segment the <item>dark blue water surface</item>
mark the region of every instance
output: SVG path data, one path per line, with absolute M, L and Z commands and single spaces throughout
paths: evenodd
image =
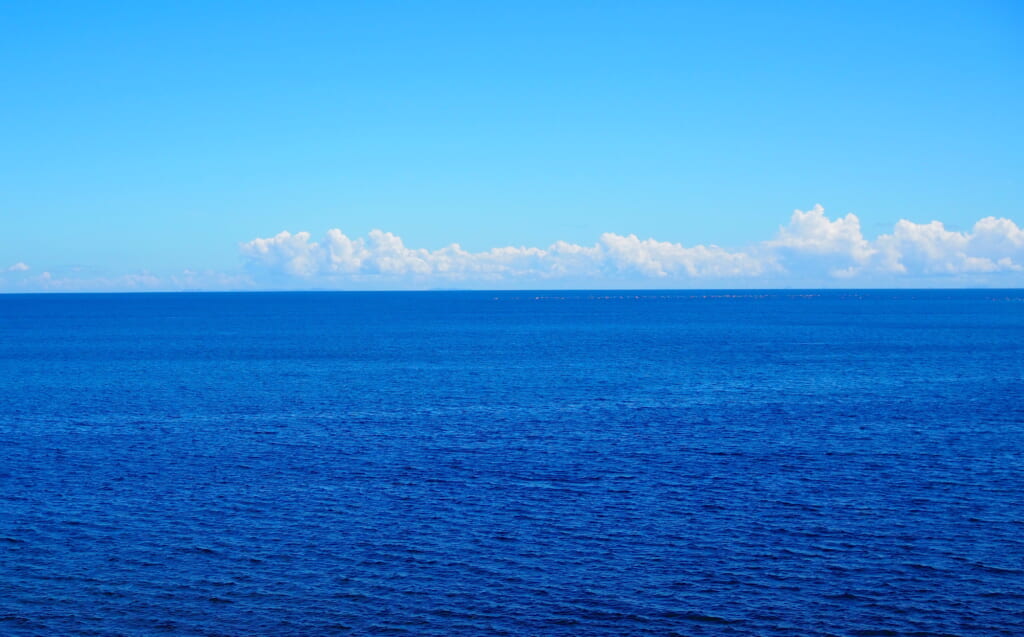
M 311 635 L 388 633 L 426 635 L 1022 635 L 1024 619 L 1024 292 L 1020 291 L 834 292 L 290 293 L 0 296 L 0 633 L 18 635 Z

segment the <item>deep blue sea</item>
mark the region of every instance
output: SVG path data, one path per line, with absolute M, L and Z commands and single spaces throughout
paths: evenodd
M 1024 635 L 1024 291 L 968 291 L 237 293 L 0 296 L 0 635 L 950 635 Z

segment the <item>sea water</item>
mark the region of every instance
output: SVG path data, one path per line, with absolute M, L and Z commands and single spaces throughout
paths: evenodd
M 1021 635 L 1024 624 L 1024 291 L 951 291 L 238 293 L 0 296 L 0 633 L 15 635 L 645 635 Z

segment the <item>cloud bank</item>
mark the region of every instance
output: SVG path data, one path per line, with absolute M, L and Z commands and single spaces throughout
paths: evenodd
M 435 251 L 406 247 L 401 237 L 374 229 L 366 238 L 350 238 L 337 229 L 331 229 L 321 242 L 312 241 L 309 232 L 290 233 L 285 231 L 273 237 L 255 239 L 240 246 L 251 265 L 298 278 L 359 279 L 376 276 L 383 277 L 429 278 L 443 280 L 495 280 L 525 278 L 553 279 L 574 276 L 592 277 L 628 273 L 655 278 L 678 276 L 692 277 L 753 276 L 762 273 L 766 264 L 762 260 L 744 252 L 730 252 L 717 246 L 685 247 L 679 244 L 606 233 L 591 247 L 559 241 L 545 248 L 529 247 L 502 247 L 472 254 L 455 243 Z
M 679 243 L 605 233 L 591 246 L 558 241 L 546 247 L 503 247 L 472 253 L 455 244 L 436 250 L 408 247 L 398 235 L 374 229 L 365 237 L 351 238 L 338 229 L 330 229 L 322 239 L 314 240 L 309 232 L 283 233 L 242 243 L 240 250 L 254 279 L 301 286 L 346 287 L 377 283 L 383 285 L 484 287 L 489 283 L 503 286 L 525 283 L 556 286 L 561 282 L 608 285 L 625 282 L 664 286 L 713 285 L 724 282 L 749 286 L 812 283 L 817 285 L 890 284 L 931 281 L 938 285 L 963 284 L 1017 285 L 1024 281 L 1024 231 L 1008 218 L 984 217 L 968 232 L 949 231 L 939 220 L 922 225 L 901 219 L 890 233 L 867 239 L 855 214 L 831 220 L 819 204 L 808 211 L 796 210 L 774 237 L 743 249 L 731 250 L 714 245 L 685 246 Z
M 308 232 L 284 232 L 238 244 L 243 266 L 233 272 L 192 268 L 166 274 L 144 270 L 128 274 L 95 271 L 83 266 L 49 267 L 18 261 L 0 271 L 0 291 L 120 291 L 292 289 L 480 289 L 635 288 L 1024 287 L 1024 230 L 1009 218 L 983 217 L 968 231 L 949 230 L 942 222 L 917 223 L 900 219 L 889 232 L 867 238 L 855 214 L 830 219 L 820 205 L 806 211 L 796 210 L 772 237 L 740 249 L 708 245 L 687 245 L 631 235 L 603 234 L 591 245 L 557 241 L 545 247 L 507 246 L 474 253 L 454 244 L 435 250 L 407 246 L 400 236 L 375 229 L 363 237 L 351 237 L 334 228 L 317 240 Z

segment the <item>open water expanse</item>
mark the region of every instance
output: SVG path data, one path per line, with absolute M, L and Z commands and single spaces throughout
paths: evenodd
M 1024 635 L 1024 291 L 972 291 L 276 293 L 0 296 L 0 635 L 965 635 Z

